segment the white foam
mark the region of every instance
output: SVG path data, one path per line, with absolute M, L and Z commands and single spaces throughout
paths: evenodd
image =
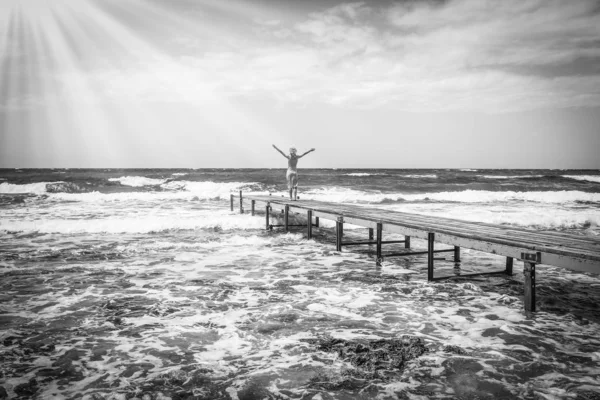
M 107 180 L 114 182 L 120 182 L 122 185 L 134 187 L 153 186 L 162 184 L 166 182 L 166 179 L 157 179 L 139 176 L 125 176 L 118 178 L 111 178 Z
M 13 184 L 5 182 L 0 183 L 0 193 L 13 194 L 23 193 L 44 194 L 46 193 L 46 185 L 50 184 L 54 184 L 65 183 L 61 181 L 56 182 L 42 182 L 26 184 Z
M 0 231 L 17 232 L 62 233 L 145 233 L 175 230 L 220 229 L 228 230 L 235 229 L 257 229 L 265 227 L 262 219 L 249 216 L 231 215 L 191 215 L 183 212 L 183 214 L 134 216 L 128 217 L 115 216 L 91 219 L 81 218 L 73 219 L 55 218 L 31 219 L 27 220 L 19 219 L 8 219 L 0 220 Z
M 512 175 L 508 176 L 496 175 L 476 175 L 479 177 L 487 179 L 509 179 L 530 178 L 540 178 L 544 176 L 545 175 Z
M 172 176 L 184 176 L 188 175 L 188 173 L 173 173 Z
M 175 200 L 191 201 L 195 200 L 216 199 L 228 199 L 231 193 L 255 184 L 242 182 L 214 182 L 210 181 L 202 182 L 174 181 L 160 185 L 166 191 L 146 192 L 128 192 L 106 193 L 97 192 L 81 193 L 54 193 L 49 196 L 49 200 L 88 202 L 127 202 L 131 201 L 144 202 L 151 202 Z
M 464 169 L 459 169 L 460 171 L 467 172 L 475 172 L 479 170 L 475 169 L 463 168 Z
M 399 204 L 387 206 L 388 209 L 416 214 L 429 215 L 462 220 L 495 224 L 506 224 L 527 227 L 534 227 L 538 229 L 574 229 L 589 228 L 596 229 L 600 224 L 600 210 L 592 208 L 586 210 L 567 208 L 550 204 L 531 203 L 527 204 L 455 204 L 439 204 L 435 205 L 423 203 Z
M 413 174 L 409 175 L 402 175 L 403 178 L 417 178 L 415 179 L 422 178 L 434 179 L 438 178 L 438 176 L 434 174 Z
M 562 177 L 576 180 L 593 182 L 598 183 L 600 183 L 600 176 L 594 175 L 562 175 Z
M 259 185 L 258 183 L 252 182 L 222 182 L 204 181 L 200 182 L 184 181 L 171 181 L 160 186 L 164 189 L 171 190 L 182 190 L 191 193 L 200 198 L 212 199 L 215 198 L 229 198 L 231 192 L 252 186 Z
M 388 174 L 382 173 L 349 173 L 344 175 L 349 176 L 355 176 L 360 177 L 369 176 L 386 175 Z

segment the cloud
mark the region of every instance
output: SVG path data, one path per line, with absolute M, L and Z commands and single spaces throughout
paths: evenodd
M 516 111 L 537 108 L 600 106 L 600 8 L 596 0 L 561 1 L 557 0 L 456 0 L 442 1 L 424 0 L 394 3 L 364 2 L 345 3 L 322 11 L 290 15 L 283 9 L 262 19 L 256 17 L 257 11 L 249 13 L 246 24 L 236 25 L 235 33 L 222 29 L 211 34 L 204 22 L 212 20 L 209 8 L 185 17 L 177 10 L 167 13 L 160 31 L 174 35 L 156 42 L 156 35 L 145 36 L 145 32 L 108 18 L 105 9 L 101 21 L 113 31 L 120 26 L 118 42 L 129 45 L 136 62 L 116 63 L 109 67 L 63 72 L 58 81 L 85 80 L 101 98 L 198 103 L 206 103 L 218 98 L 272 99 L 283 104 L 327 103 L 347 107 L 371 108 L 382 107 L 415 111 L 471 110 L 491 112 Z M 125 10 L 143 21 L 143 9 Z M 154 5 L 150 14 L 154 19 L 160 14 Z M 233 19 L 238 22 L 243 16 L 238 8 Z M 224 10 L 220 10 L 219 18 L 224 19 Z
M 600 76 L 597 66 L 600 62 L 600 22 L 595 1 L 506 0 L 501 2 L 473 0 L 454 0 L 445 2 L 407 2 L 385 7 L 378 7 L 363 3 L 349 3 L 311 14 L 293 26 L 273 24 L 260 39 L 274 39 L 273 43 L 254 46 L 225 54 L 212 53 L 194 59 L 191 68 L 206 72 L 214 78 L 218 93 L 269 96 L 283 102 L 320 102 L 357 107 L 392 107 L 408 110 L 472 110 L 496 112 L 537 108 L 600 106 Z

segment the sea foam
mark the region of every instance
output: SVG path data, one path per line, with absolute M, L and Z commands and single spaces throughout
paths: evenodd
M 486 179 L 524 179 L 537 178 L 541 178 L 545 176 L 543 175 L 510 175 L 506 176 L 502 175 L 476 175 L 479 177 Z
M 61 181 L 55 182 L 42 182 L 26 184 L 13 184 L 5 182 L 0 183 L 0 193 L 7 194 L 29 193 L 36 194 L 44 194 L 47 192 L 46 187 L 48 185 L 55 185 L 65 183 Z
M 27 232 L 71 234 L 78 233 L 145 233 L 181 230 L 199 230 L 203 229 L 214 230 L 243 230 L 264 228 L 264 223 L 262 219 L 249 216 L 229 215 L 220 215 L 216 213 L 212 215 L 199 215 L 195 217 L 189 214 L 180 216 L 172 215 L 154 215 L 126 217 L 114 217 L 70 219 L 56 218 L 32 219 L 25 220 L 21 219 L 0 220 L 0 231 L 11 232 Z
M 158 179 L 139 176 L 125 176 L 118 178 L 111 178 L 107 180 L 114 182 L 118 182 L 122 185 L 134 187 L 153 186 L 160 185 L 166 182 L 166 179 Z
M 576 180 L 600 183 L 600 176 L 594 175 L 563 175 L 564 178 L 567 178 Z
M 362 177 L 369 176 L 386 175 L 388 175 L 384 173 L 349 173 L 343 175 L 350 176 Z
M 160 185 L 160 191 L 129 192 L 103 193 L 96 191 L 85 193 L 52 193 L 47 189 L 48 185 L 64 184 L 64 182 L 46 182 L 22 185 L 4 183 L 0 184 L 0 193 L 20 193 L 49 194 L 48 200 L 87 202 L 118 202 L 135 201 L 150 202 L 166 200 L 179 200 L 183 201 L 228 199 L 232 192 L 260 187 L 259 183 L 231 182 L 215 182 L 209 181 L 201 182 L 179 181 L 173 181 Z
M 334 188 L 311 190 L 302 194 L 302 198 L 334 202 L 361 203 L 377 203 L 411 201 L 428 201 L 473 203 L 514 202 L 562 203 L 583 202 L 600 202 L 600 193 L 591 193 L 579 191 L 538 191 L 526 192 L 504 191 L 499 192 L 491 191 L 470 190 L 451 192 L 440 192 L 409 194 L 405 193 L 389 193 L 360 191 L 341 187 L 332 187 Z

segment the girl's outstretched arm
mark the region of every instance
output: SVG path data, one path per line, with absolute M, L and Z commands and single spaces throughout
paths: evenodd
M 288 156 L 273 144 L 273 147 L 287 159 L 289 158 Z
M 297 158 L 300 158 L 304 156 L 313 151 L 315 151 L 315 148 L 313 148 L 309 150 Z

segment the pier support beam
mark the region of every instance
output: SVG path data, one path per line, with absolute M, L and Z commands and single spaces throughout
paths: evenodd
M 458 246 L 454 246 L 454 261 L 455 263 L 459 263 L 461 262 L 460 255 L 460 247 Z
M 233 213 L 234 209 L 234 196 L 232 193 L 230 196 L 230 204 L 231 210 Z
M 506 265 L 505 274 L 509 276 L 512 276 L 513 274 L 513 257 L 507 257 L 506 260 Z
M 533 312 L 536 311 L 536 281 L 535 274 L 536 264 L 541 262 L 541 252 L 535 253 L 522 253 L 521 257 L 524 263 L 524 268 L 523 272 L 524 276 L 524 310 Z
M 254 216 L 255 214 L 255 200 L 251 200 L 251 215 Z
M 266 228 L 267 230 L 271 229 L 270 223 L 269 218 L 270 220 L 270 203 L 267 203 L 266 208 L 265 206 L 266 222 Z
M 307 210 L 307 239 L 312 239 L 312 226 L 313 228 L 312 221 L 312 210 Z
M 343 217 L 338 217 L 336 221 L 336 251 L 342 251 L 342 247 L 343 229 Z
M 382 223 L 377 223 L 376 228 L 376 264 L 377 266 L 381 266 L 382 260 Z
M 409 236 L 405 236 L 405 248 L 410 248 L 411 243 L 410 242 L 411 237 Z
M 314 226 L 318 228 L 319 226 L 319 217 L 315 217 L 315 224 Z
M 374 232 L 373 228 L 368 228 L 368 239 L 369 241 L 373 241 L 374 237 Z
M 285 205 L 284 218 L 284 227 L 286 232 L 289 231 L 289 205 Z
M 429 232 L 428 235 L 428 281 L 433 281 L 434 277 L 434 245 L 435 235 L 433 232 Z
M 240 189 L 239 193 L 239 197 L 240 197 L 239 201 L 240 205 L 240 213 L 242 214 L 244 213 L 243 206 L 243 201 L 242 192 Z

